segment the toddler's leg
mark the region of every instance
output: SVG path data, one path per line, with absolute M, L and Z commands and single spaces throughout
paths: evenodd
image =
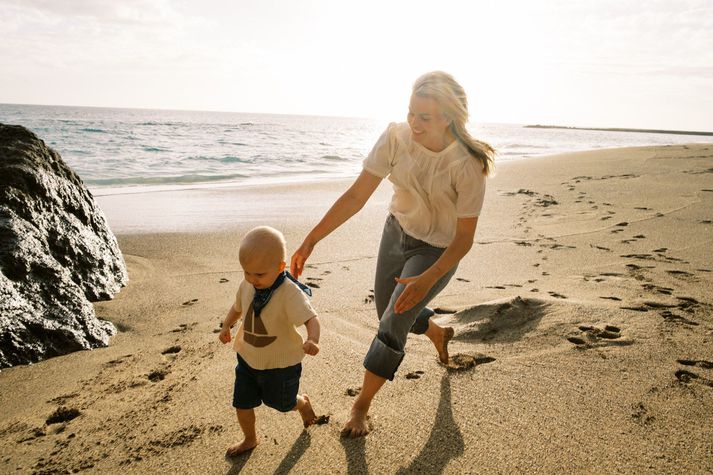
M 305 428 L 313 425 L 316 421 L 317 417 L 311 405 L 309 398 L 306 394 L 297 396 L 297 402 L 293 410 L 299 411 L 301 417 Z
M 255 422 L 255 416 L 254 409 L 236 409 L 238 421 L 244 436 L 244 440 L 240 443 L 229 447 L 226 453 L 227 456 L 235 456 L 253 449 L 257 446 L 259 442 L 256 435 Z

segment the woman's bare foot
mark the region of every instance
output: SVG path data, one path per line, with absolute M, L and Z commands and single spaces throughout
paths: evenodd
M 367 435 L 370 431 L 367 412 L 352 408 L 351 416 L 344 426 L 340 433 L 341 437 L 354 438 L 361 437 Z
M 448 364 L 449 360 L 448 346 L 449 342 L 454 336 L 454 331 L 452 327 L 441 327 L 429 319 L 429 326 L 426 332 L 426 334 L 433 343 L 438 353 L 439 361 L 444 365 Z
M 312 407 L 308 396 L 305 394 L 298 397 L 298 402 L 296 407 L 300 414 L 302 418 L 305 429 L 306 428 L 314 424 L 317 418 L 317 417 Z
M 255 448 L 258 444 L 258 440 L 250 441 L 246 439 L 239 444 L 234 445 L 229 447 L 226 452 L 226 456 L 231 457 L 236 456 L 249 451 Z

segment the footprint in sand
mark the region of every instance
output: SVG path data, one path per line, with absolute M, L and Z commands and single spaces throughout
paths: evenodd
M 614 296 L 601 296 L 598 298 L 604 299 L 616 301 L 621 301 L 622 299 L 618 297 Z
M 567 299 L 567 296 L 558 293 L 553 291 L 548 291 L 548 294 L 554 298 Z
M 668 310 L 666 310 L 660 313 L 664 320 L 670 323 L 676 323 L 691 326 L 698 326 L 699 323 L 688 319 L 682 316 L 674 314 L 674 313 Z
M 182 349 L 181 346 L 175 345 L 176 346 L 172 346 L 166 349 L 161 352 L 162 355 L 173 354 L 179 353 L 181 350 Z
M 446 307 L 437 307 L 433 309 L 433 310 L 435 314 L 440 314 L 438 315 L 447 314 L 455 314 L 458 310 L 454 308 Z
M 407 373 L 405 376 L 406 379 L 419 379 L 424 373 L 424 371 L 418 370 L 416 371 Z
M 620 328 L 612 325 L 606 325 L 603 329 L 592 326 L 579 326 L 578 329 L 580 333 L 571 335 L 567 337 L 568 341 L 576 345 L 576 349 L 584 349 L 614 345 L 623 346 L 633 344 L 632 340 L 620 338 L 622 337 Z
M 591 247 L 601 250 L 611 252 L 611 249 L 609 248 L 597 245 L 594 245 L 590 244 L 590 248 Z
M 495 361 L 495 358 L 478 353 L 459 353 L 450 357 L 448 364 L 444 365 L 448 371 L 465 371 L 474 368 L 478 365 L 489 363 Z
M 467 283 L 471 282 L 470 280 L 463 278 L 458 277 L 457 276 L 456 281 L 464 282 L 468 282 Z
M 306 282 L 306 285 L 309 287 L 319 289 L 320 287 L 319 285 L 313 282 Z
M 632 413 L 632 417 L 634 420 L 636 422 L 643 425 L 647 425 L 654 421 L 656 417 L 648 415 L 648 410 L 641 402 L 634 406 L 634 412 Z
M 225 278 L 221 278 L 219 281 L 219 283 L 225 283 L 229 282 L 229 279 Z
M 169 371 L 164 370 L 154 370 L 147 375 L 147 379 L 148 379 L 152 382 L 158 382 L 164 380 Z
M 697 366 L 706 369 L 713 369 L 713 362 L 705 360 L 680 359 L 678 359 L 677 362 L 685 366 Z
M 69 408 L 62 406 L 57 408 L 55 412 L 49 416 L 46 420 L 46 424 L 49 425 L 58 423 L 62 423 L 70 421 L 81 415 L 81 413 L 78 409 L 74 408 Z
M 650 292 L 655 292 L 667 295 L 671 295 L 671 294 L 674 290 L 673 288 L 663 287 L 658 286 L 651 284 L 642 284 L 642 287 L 646 290 Z
M 713 380 L 708 379 L 690 371 L 684 369 L 680 369 L 675 372 L 675 376 L 680 383 L 685 384 L 689 384 L 695 382 L 702 384 L 709 387 L 713 388 Z
M 356 387 L 358 388 L 347 388 L 346 392 L 345 390 L 345 395 L 352 397 L 353 397 L 357 396 L 360 392 L 361 391 L 361 387 Z
M 192 328 L 196 326 L 199 322 L 193 322 L 190 324 L 180 324 L 178 328 L 171 330 L 172 333 L 184 333 L 188 331 Z
M 181 305 L 184 306 L 191 306 L 198 302 L 198 299 L 191 299 L 191 300 L 183 302 Z
M 374 290 L 370 290 L 368 295 L 364 299 L 364 304 L 368 304 L 373 302 L 375 298 L 374 294 Z

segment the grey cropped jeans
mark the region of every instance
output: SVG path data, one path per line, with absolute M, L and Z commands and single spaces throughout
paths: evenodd
M 434 285 L 424 299 L 409 310 L 400 314 L 394 313 L 394 305 L 405 288 L 405 284 L 396 284 L 395 277 L 405 278 L 420 275 L 435 263 L 445 250 L 431 245 L 412 237 L 405 233 L 394 216 L 389 214 L 384 227 L 377 262 L 374 292 L 377 314 L 380 321 L 378 331 L 364 359 L 364 368 L 381 377 L 392 380 L 405 354 L 404 350 L 408 333 L 422 334 L 428 329 L 429 319 L 435 314 L 427 305 L 436 295 L 442 291 L 455 273 L 456 265 Z

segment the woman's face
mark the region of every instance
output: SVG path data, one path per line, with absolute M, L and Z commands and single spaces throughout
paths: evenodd
M 440 104 L 433 98 L 426 96 L 419 96 L 414 94 L 411 97 L 407 119 L 414 141 L 433 151 L 437 152 L 443 150 L 447 144 L 447 137 L 449 122 L 444 115 Z

